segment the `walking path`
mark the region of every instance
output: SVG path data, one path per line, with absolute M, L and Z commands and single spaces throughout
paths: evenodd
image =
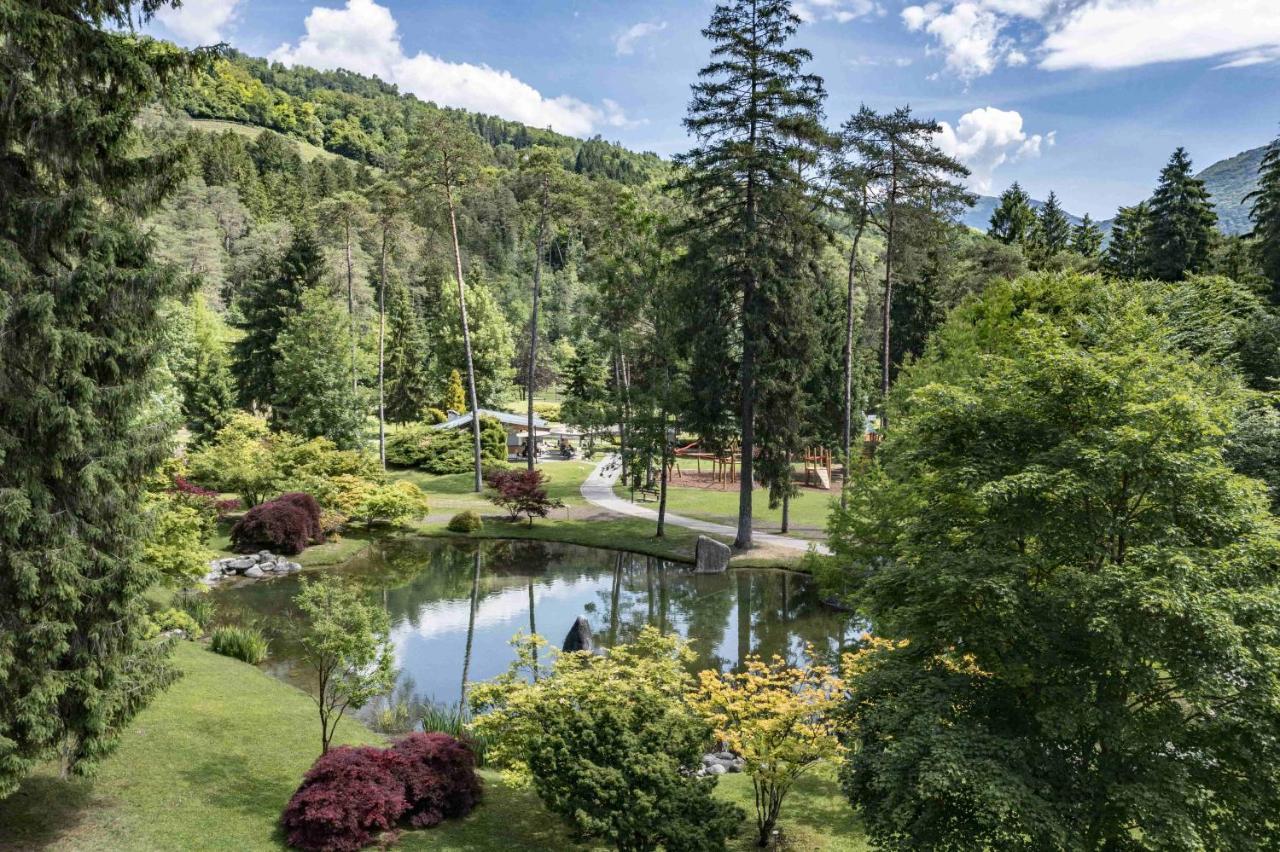
M 580 487 L 581 494 L 588 503 L 615 513 L 652 520 L 656 523 L 658 513 L 654 510 L 637 505 L 616 495 L 613 488 L 621 473 L 621 466 L 616 454 L 607 454 Z M 731 540 L 737 533 L 733 527 L 685 517 L 668 511 L 665 517 L 666 523 L 711 535 L 728 536 Z M 804 552 L 812 546 L 820 553 L 826 554 L 831 551 L 823 544 L 767 533 L 755 532 L 752 539 L 755 543 Z

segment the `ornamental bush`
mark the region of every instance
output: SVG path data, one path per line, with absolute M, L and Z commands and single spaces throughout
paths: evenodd
M 319 505 L 311 495 L 293 491 L 253 507 L 233 527 L 231 533 L 232 544 L 237 550 L 250 551 L 264 547 L 289 555 L 297 554 L 309 544 L 321 540 L 323 536 Z
M 387 437 L 386 446 L 387 462 L 396 466 L 413 467 L 434 475 L 443 475 L 469 472 L 474 466 L 472 437 L 469 429 L 436 429 L 424 423 L 406 425 Z M 505 429 L 493 418 L 481 417 L 482 462 L 487 463 L 505 463 L 507 453 Z
M 414 733 L 396 741 L 391 749 L 398 758 L 392 769 L 403 785 L 405 798 L 408 804 L 407 820 L 413 827 L 433 827 L 447 818 L 459 817 L 470 813 L 479 801 L 482 793 L 481 782 L 475 771 L 476 759 L 471 749 L 454 737 L 441 733 Z
M 505 470 L 491 473 L 486 478 L 490 490 L 486 498 L 509 513 L 510 520 L 515 521 L 522 515 L 526 516 L 531 526 L 534 517 L 546 517 L 551 509 L 565 506 L 562 500 L 549 498 L 545 486 L 547 481 L 542 470 Z
M 465 510 L 454 515 L 450 520 L 447 526 L 448 530 L 452 532 L 467 534 L 478 530 L 483 527 L 483 522 L 479 514 L 472 510 Z
M 399 758 L 393 751 L 370 747 L 343 747 L 331 750 L 319 758 L 308 772 L 283 812 L 281 820 L 288 844 L 298 849 L 344 852 L 360 849 L 371 842 L 375 833 L 393 827 L 408 808 L 403 785 L 394 771 Z

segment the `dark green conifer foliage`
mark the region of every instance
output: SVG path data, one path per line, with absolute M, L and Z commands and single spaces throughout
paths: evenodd
M 1280 304 L 1280 141 L 1272 145 L 1263 158 L 1259 170 L 1259 184 L 1257 189 L 1244 199 L 1252 202 L 1251 217 L 1254 224 L 1252 235 L 1255 241 L 1257 257 L 1263 273 L 1271 283 L 1270 300 L 1276 304 Z
M 1016 181 L 1000 196 L 999 203 L 990 220 L 988 235 L 1007 244 L 1025 245 L 1031 239 L 1036 223 L 1036 215 L 1030 204 L 1030 197 Z
M 132 5 L 114 0 L 44 3 L 0 2 L 0 345 L 0 694 L 0 796 L 8 795 L 37 762 L 59 754 L 65 771 L 78 771 L 111 748 L 120 727 L 173 677 L 163 646 L 142 640 L 142 593 L 152 580 L 139 559 L 141 483 L 168 451 L 171 437 L 150 410 L 153 372 L 164 354 L 159 305 L 187 287 L 155 262 L 138 222 L 182 177 L 182 152 L 171 148 L 140 157 L 133 132 L 135 115 L 190 64 L 190 59 L 169 46 L 118 33 L 129 26 Z M 146 18 L 163 3 L 145 0 L 138 11 Z
M 349 319 L 324 287 L 310 288 L 303 294 L 300 310 L 287 318 L 276 343 L 277 353 L 275 372 L 278 387 L 273 403 L 273 423 L 283 429 L 308 438 L 326 437 L 345 450 L 358 448 L 365 419 L 357 389 L 352 386 L 348 356 L 350 339 Z
M 1105 269 L 1114 277 L 1135 279 L 1145 277 L 1149 274 L 1144 251 L 1147 230 L 1150 224 L 1150 211 L 1146 201 L 1136 205 L 1120 208 L 1112 227 L 1111 236 L 1104 262 Z
M 438 395 L 429 361 L 432 357 L 432 348 L 422 319 L 409 289 L 393 279 L 388 283 L 387 296 L 386 391 L 386 418 L 389 422 L 400 423 L 416 421 Z
M 1100 252 L 1103 239 L 1103 234 L 1091 217 L 1086 213 L 1080 224 L 1073 229 L 1071 235 L 1070 249 L 1074 252 L 1089 258 L 1095 258 Z
M 1146 229 L 1143 247 L 1145 262 L 1151 276 L 1160 280 L 1175 281 L 1205 269 L 1208 263 L 1217 218 L 1203 181 L 1193 177 L 1191 160 L 1183 148 L 1178 147 L 1161 173 L 1159 183 L 1150 203 L 1150 226 Z
M 233 370 L 237 383 L 240 404 L 245 407 L 268 407 L 280 396 L 275 374 L 277 339 L 288 319 L 301 309 L 303 292 L 321 282 L 325 269 L 323 256 L 314 234 L 306 225 L 299 225 L 287 250 L 282 258 L 265 262 L 245 285 L 240 297 L 241 328 L 245 333 L 233 346 Z
M 221 322 L 198 295 L 192 309 L 192 324 L 188 358 L 183 371 L 176 376 L 178 387 L 182 397 L 182 416 L 196 444 L 210 437 L 228 422 L 235 405 L 235 394 L 230 368 L 229 348 L 220 335 Z
M 1047 258 L 1067 250 L 1071 237 L 1071 226 L 1057 199 L 1056 194 L 1052 190 L 1038 214 L 1038 243 Z
M 762 335 L 778 324 L 803 322 L 805 318 L 776 312 L 780 304 L 773 296 L 759 297 L 767 278 L 778 275 L 778 258 L 789 254 L 788 229 L 777 218 L 792 213 L 791 196 L 804 191 L 803 170 L 817 161 L 817 148 L 827 141 L 821 124 L 822 79 L 805 71 L 810 52 L 789 44 L 800 23 L 787 0 L 743 0 L 717 6 L 703 35 L 712 42 L 711 60 L 700 72 L 685 123 L 699 144 L 680 159 L 689 169 L 681 184 L 694 208 L 691 254 L 703 267 L 689 305 L 697 312 L 690 314 L 701 348 L 726 357 L 737 368 L 737 402 L 742 455 L 737 547 L 749 547 L 752 542 L 753 454 L 756 449 L 758 352 Z M 716 396 L 699 398 L 700 420 L 712 424 L 723 420 L 735 401 L 721 371 L 725 357 L 709 363 L 714 375 L 704 384 L 698 374 L 690 377 L 693 388 L 713 387 Z

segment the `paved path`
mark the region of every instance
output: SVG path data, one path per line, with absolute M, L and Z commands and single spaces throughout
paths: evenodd
M 621 468 L 616 454 L 607 454 L 581 485 L 580 492 L 588 503 L 615 513 L 657 521 L 657 512 L 617 496 L 612 487 L 620 476 Z M 667 511 L 666 523 L 713 535 L 725 536 L 732 540 L 737 531 L 732 527 L 686 517 Z M 752 536 L 755 543 L 804 552 L 812 546 L 821 553 L 830 553 L 824 544 L 756 531 Z

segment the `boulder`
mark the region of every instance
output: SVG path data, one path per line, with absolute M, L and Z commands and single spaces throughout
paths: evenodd
M 591 651 L 593 646 L 591 629 L 589 623 L 585 617 L 579 616 L 566 636 L 562 648 L 563 652 Z
M 723 765 L 718 763 L 713 763 L 706 767 L 706 774 L 711 775 L 722 775 L 728 772 L 727 768 Z
M 255 565 L 250 567 L 244 571 L 244 576 L 249 578 L 256 579 L 263 577 L 265 573 L 261 567 Z
M 227 563 L 226 568 L 236 573 L 242 572 L 256 565 L 256 559 L 253 557 L 242 557 L 232 559 Z
M 727 570 L 732 550 L 728 546 L 706 536 L 698 536 L 695 551 L 695 572 L 700 573 L 721 573 Z

